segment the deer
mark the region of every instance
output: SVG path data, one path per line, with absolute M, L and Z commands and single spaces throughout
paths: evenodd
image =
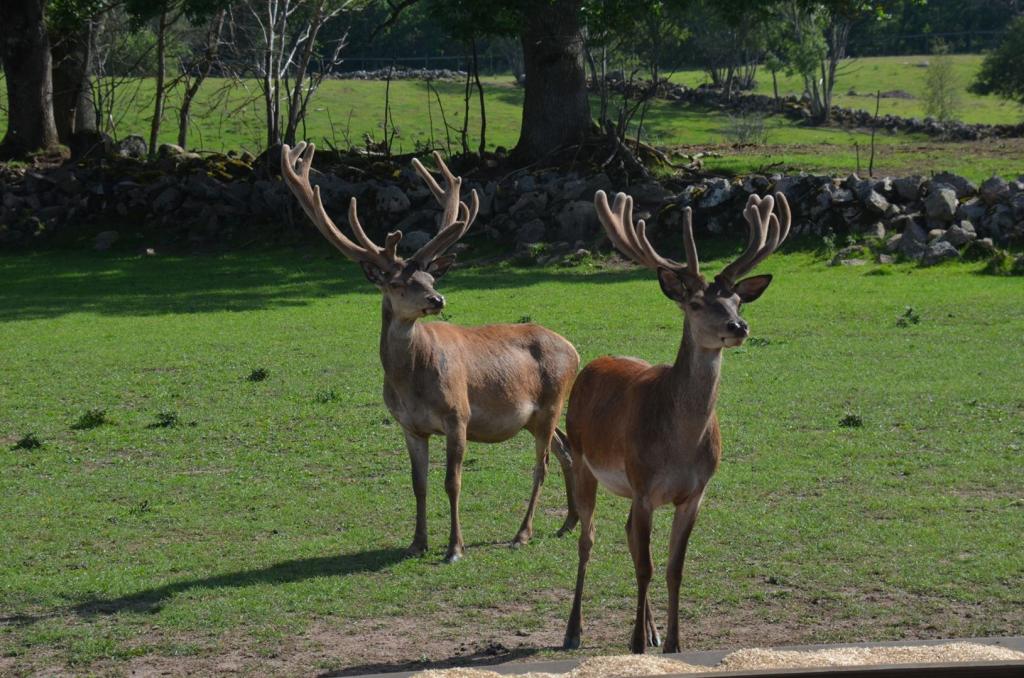
M 434 284 L 453 267 L 457 255 L 445 253 L 465 235 L 477 216 L 480 198 L 473 189 L 468 206 L 461 198 L 461 177 L 454 176 L 436 151 L 433 157 L 447 185 L 444 189 L 418 159 L 411 160 L 414 168 L 443 209 L 439 232 L 407 259 L 397 254 L 401 230 L 388 233 L 381 248 L 367 236 L 358 218 L 357 198 L 349 200 L 348 219 L 354 241 L 341 232 L 325 211 L 318 186 L 310 185 L 309 173 L 316 147 L 301 141 L 293 148 L 282 146 L 282 178 L 320 233 L 346 257 L 360 265 L 366 278 L 382 292 L 379 352 L 384 374 L 383 399 L 389 411 L 402 428 L 411 465 L 416 511 L 414 538 L 404 554 L 411 557 L 425 553 L 428 546 L 426 505 L 429 437 L 444 436 L 446 443 L 446 489 L 450 506 L 450 531 L 445 563 L 462 559 L 465 549 L 459 516 L 462 466 L 467 442 L 501 443 L 525 428 L 534 436 L 536 457 L 532 490 L 524 517 L 511 545 L 526 545 L 533 533 L 533 517 L 545 477 L 550 449 L 554 449 L 564 474 L 568 513 L 558 535 L 571 531 L 577 522 L 572 495 L 571 459 L 565 434 L 558 426 L 564 402 L 579 366 L 579 355 L 571 343 L 557 333 L 533 323 L 503 324 L 465 327 L 443 322 L 420 323 L 421 318 L 440 314 L 447 303 Z
M 771 274 L 742 278 L 783 243 L 790 230 L 791 214 L 784 195 L 750 196 L 743 213 L 750 235 L 742 253 L 709 282 L 700 272 L 690 207 L 683 209 L 682 232 L 686 264 L 663 257 L 649 244 L 643 219 L 634 224 L 632 198 L 620 192 L 610 207 L 604 191 L 597 191 L 594 202 L 601 224 L 614 247 L 635 263 L 655 271 L 663 294 L 680 306 L 684 317 L 681 343 L 674 364 L 653 365 L 634 357 L 600 357 L 589 363 L 578 375 L 570 395 L 566 425 L 573 462 L 575 504 L 580 526 L 577 575 L 574 598 L 564 638 L 565 649 L 577 649 L 581 643 L 583 586 L 595 534 L 593 519 L 598 485 L 632 502 L 625 526 L 637 584 L 637 608 L 630 644 L 631 652 L 642 653 L 661 642 L 647 595 L 653 569 L 650 544 L 654 509 L 671 503 L 674 507 L 666 578 L 669 600 L 664 652 L 679 652 L 679 594 L 687 545 L 708 483 L 719 465 L 723 446 L 715 409 L 723 349 L 740 346 L 749 335 L 749 326 L 740 316 L 741 304 L 757 300 L 772 281 Z

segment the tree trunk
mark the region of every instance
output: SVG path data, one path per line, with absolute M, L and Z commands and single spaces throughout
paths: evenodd
M 23 157 L 36 149 L 46 149 L 58 144 L 58 139 L 53 109 L 52 60 L 44 18 L 45 0 L 0 0 L 0 56 L 5 74 L 8 99 L 8 128 L 0 144 L 0 158 Z
M 51 40 L 53 95 L 53 103 L 56 128 L 60 142 L 70 146 L 76 132 L 96 132 L 96 117 L 88 71 L 91 53 L 94 24 L 91 20 L 85 20 L 75 29 L 56 32 L 50 36 Z
M 166 8 L 161 13 L 158 20 L 157 45 L 157 62 L 156 85 L 153 116 L 151 123 L 149 142 L 149 154 L 152 159 L 156 154 L 159 134 L 163 116 L 166 93 L 165 88 L 166 64 L 166 41 L 168 25 Z
M 179 113 L 179 120 L 178 145 L 186 149 L 191 105 L 202 84 L 208 76 L 214 63 L 218 58 L 220 41 L 226 10 L 221 10 L 211 20 L 206 37 L 206 49 L 194 75 L 194 80 L 187 84 L 183 97 Z
M 521 31 L 526 79 L 520 137 L 514 152 L 516 163 L 529 163 L 547 155 L 557 148 L 580 142 L 592 126 L 582 54 L 584 41 L 579 23 L 582 0 L 532 0 L 524 13 L 525 17 Z

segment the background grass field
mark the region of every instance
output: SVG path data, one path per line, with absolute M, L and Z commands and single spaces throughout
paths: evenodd
M 742 173 L 756 171 L 804 171 L 844 174 L 858 169 L 857 148 L 859 144 L 861 173 L 867 172 L 870 135 L 864 130 L 806 127 L 778 115 L 766 119 L 767 145 L 732 147 L 729 135 L 731 120 L 727 113 L 656 100 L 645 118 L 645 137 L 658 145 L 679 146 L 684 151 L 714 150 L 723 156 L 706 161 L 711 171 Z M 875 173 L 899 175 L 955 171 L 978 181 L 997 173 L 1013 178 L 1024 172 L 1024 143 L 1021 139 L 952 144 L 920 135 L 878 134 Z M 384 135 L 385 83 L 377 81 L 329 80 L 316 96 L 307 124 L 300 135 L 323 146 L 363 145 L 364 134 L 380 140 Z M 398 128 L 393 144 L 399 152 L 410 152 L 428 146 L 461 150 L 457 131 L 446 131 L 441 111 L 452 128 L 461 128 L 464 111 L 462 83 L 435 83 L 436 94 L 422 81 L 397 81 L 391 84 L 391 129 Z M 265 145 L 261 104 L 254 81 L 226 89 L 224 80 L 210 79 L 197 97 L 189 145 L 211 151 L 248 150 L 258 153 Z M 925 56 L 867 58 L 845 62 L 836 92 L 836 104 L 874 111 L 873 91 L 902 89 L 915 99 L 882 99 L 882 113 L 925 117 L 922 95 Z M 485 78 L 488 148 L 512 147 L 518 138 L 523 94 L 508 75 Z M 967 122 L 1016 123 L 1024 117 L 1021 107 L 993 96 L 975 96 L 965 90 L 982 61 L 979 55 L 957 55 L 953 58 L 963 91 L 962 117 Z M 121 104 L 117 106 L 116 135 L 139 134 L 148 139 L 153 80 L 132 81 L 120 90 Z M 181 95 L 172 92 L 160 141 L 177 141 L 176 107 Z M 475 92 L 470 105 L 469 147 L 475 150 L 479 143 L 479 108 Z M 701 70 L 676 73 L 673 79 L 695 87 L 707 78 Z M 802 87 L 796 78 L 780 74 L 780 94 L 801 93 Z M 759 73 L 757 92 L 772 93 L 770 73 Z
M 532 544 L 508 550 L 529 490 L 533 447 L 526 434 L 498 446 L 470 445 L 464 479 L 463 518 L 468 558 L 452 567 L 439 564 L 448 532 L 442 456 L 434 439 L 429 499 L 431 550 L 425 558 L 400 559 L 411 535 L 414 512 L 402 435 L 382 405 L 377 343 L 380 301 L 353 266 L 323 249 L 187 258 L 55 253 L 0 258 L 0 507 L 5 532 L 0 557 L 0 675 L 45 670 L 124 673 L 133 670 L 288 672 L 374 670 L 461 657 L 487 661 L 558 653 L 575 573 L 576 539 L 553 537 L 565 509 L 558 472 L 549 475 Z M 696 528 L 684 580 L 683 645 L 690 649 L 758 644 L 1024 634 L 1024 448 L 1023 344 L 1024 289 L 1018 281 L 976 275 L 977 266 L 828 268 L 811 253 L 775 255 L 762 268 L 777 275 L 770 291 L 744 312 L 755 338 L 726 355 L 719 408 L 726 451 Z M 673 357 L 681 334 L 678 313 L 646 272 L 595 267 L 522 269 L 503 267 L 457 269 L 443 284 L 453 322 L 472 324 L 530 318 L 570 337 L 586 361 L 611 351 L 663 362 Z M 625 651 L 635 585 L 622 532 L 628 503 L 602 492 L 585 605 L 585 653 Z M 668 513 L 656 515 L 655 562 L 665 565 Z M 108 423 L 80 430 L 73 427 L 88 409 L 104 409 Z M 664 624 L 665 592 L 660 580 L 653 593 L 659 624 Z M 12 448 L 30 431 L 44 444 L 33 450 Z M 910 305 L 920 323 L 897 324 Z M 258 367 L 267 371 L 263 381 L 246 379 Z

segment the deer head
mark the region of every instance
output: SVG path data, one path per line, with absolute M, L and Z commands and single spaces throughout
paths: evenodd
M 434 283 L 450 269 L 456 257 L 445 252 L 464 235 L 475 219 L 479 208 L 479 199 L 475 190 L 471 192 L 470 206 L 460 200 L 461 179 L 451 173 L 438 153 L 433 154 L 448 187 L 444 190 L 419 161 L 413 158 L 413 166 L 444 209 L 442 222 L 437 235 L 406 260 L 397 255 L 397 248 L 402 236 L 401 230 L 388 233 L 383 247 L 376 245 L 365 233 L 359 220 L 356 197 L 351 198 L 348 214 L 349 223 L 356 243 L 341 232 L 327 214 L 321 199 L 319 186 L 310 186 L 309 173 L 315 149 L 313 143 L 299 142 L 294 149 L 285 144 L 282 149 L 282 176 L 306 213 L 326 239 L 348 258 L 360 264 L 366 276 L 390 301 L 392 310 L 399 318 L 411 319 L 439 313 L 444 307 L 446 301 L 434 288 Z
M 700 271 L 692 224 L 692 210 L 687 206 L 683 211 L 683 239 L 686 263 L 680 263 L 664 257 L 656 252 L 646 237 L 644 220 L 633 223 L 632 197 L 619 192 L 610 207 L 605 193 L 599 190 L 595 196 L 595 205 L 600 221 L 613 244 L 621 253 L 637 263 L 657 272 L 662 291 L 682 309 L 697 345 L 710 350 L 740 346 L 749 334 L 748 325 L 739 314 L 742 303 L 749 303 L 760 297 L 772 280 L 771 275 L 761 275 L 738 280 L 774 251 L 788 237 L 791 221 L 791 213 L 784 195 L 780 193 L 762 198 L 752 194 L 743 213 L 749 228 L 748 244 L 743 253 L 725 268 L 709 284 Z M 779 216 L 772 212 L 777 205 Z

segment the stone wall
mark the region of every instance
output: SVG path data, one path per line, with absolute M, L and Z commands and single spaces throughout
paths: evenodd
M 740 233 L 745 227 L 740 214 L 749 193 L 784 192 L 792 206 L 795 235 L 824 236 L 850 234 L 882 245 L 891 254 L 925 262 L 956 256 L 974 240 L 989 248 L 1024 243 L 1024 177 L 1011 181 L 993 177 L 979 186 L 957 175 L 869 179 L 815 175 L 751 175 L 741 179 L 709 178 L 626 184 L 603 174 L 586 175 L 575 171 L 547 170 L 532 174 L 518 173 L 480 182 L 467 173 L 464 189 L 476 188 L 481 196 L 480 216 L 474 230 L 499 243 L 508 252 L 531 250 L 539 242 L 547 253 L 564 253 L 606 245 L 592 203 L 595 190 L 626 191 L 635 198 L 638 218 L 646 218 L 651 239 L 668 252 L 678 251 L 681 207 L 692 206 L 698 234 Z M 58 243 L 86 245 L 165 249 L 205 248 L 316 237 L 286 187 L 253 157 L 199 156 L 165 145 L 154 164 L 122 157 L 91 164 L 43 169 L 0 169 L 0 247 L 15 248 Z M 415 249 L 435 232 L 441 210 L 408 165 L 397 173 L 385 166 L 341 175 L 329 171 L 313 175 L 329 212 L 343 226 L 349 198 L 358 197 L 362 222 L 376 238 L 397 227 L 405 233 L 402 245 Z
M 906 118 L 889 114 L 879 116 L 877 122 L 869 111 L 832 106 L 832 125 L 844 127 L 866 129 L 874 125 L 880 130 L 892 133 L 906 132 L 924 134 L 950 140 L 964 141 L 991 138 L 1024 137 L 1024 122 L 1014 125 L 991 125 L 956 122 L 943 123 L 932 118 Z M 735 93 L 727 98 L 722 90 L 709 87 L 688 88 L 684 86 L 663 84 L 657 91 L 658 97 L 682 103 L 743 113 L 775 114 L 779 113 L 796 120 L 810 121 L 812 116 L 808 101 L 796 96 L 781 97 L 777 100 L 770 96 L 747 93 Z M 632 96 L 639 96 L 648 85 L 641 83 L 631 83 L 613 79 L 609 84 L 612 90 L 621 94 L 627 92 Z

